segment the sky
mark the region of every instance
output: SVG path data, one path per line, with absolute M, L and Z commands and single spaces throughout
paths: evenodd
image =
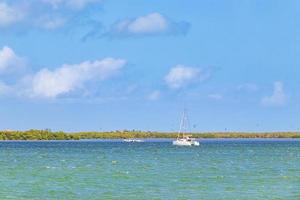
M 12 130 L 45 129 L 69 131 L 141 130 L 148 131 L 177 131 L 182 110 L 187 108 L 192 131 L 198 132 L 215 131 L 300 131 L 300 125 L 300 27 L 300 2 L 296 0 L 268 0 L 264 1 L 256 0 L 197 0 L 150 0 L 0 0 L 0 130 L 8 129 Z

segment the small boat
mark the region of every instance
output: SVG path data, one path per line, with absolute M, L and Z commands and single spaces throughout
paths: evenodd
M 143 142 L 143 140 L 137 139 L 125 139 L 122 141 L 127 142 Z
M 197 142 L 195 138 L 191 138 L 191 135 L 187 135 L 186 133 L 189 125 L 188 118 L 186 113 L 186 109 L 185 108 L 181 119 L 179 133 L 178 131 L 178 136 L 176 140 L 172 142 L 174 144 L 172 145 L 181 146 L 198 146 L 200 145 L 198 141 Z

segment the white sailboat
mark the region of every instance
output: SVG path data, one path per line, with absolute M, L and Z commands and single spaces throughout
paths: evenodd
M 198 146 L 200 145 L 198 141 L 195 140 L 195 138 L 191 138 L 191 135 L 188 135 L 186 134 L 188 129 L 189 124 L 187 115 L 186 110 L 185 108 L 181 119 L 179 133 L 178 131 L 178 136 L 176 140 L 174 142 L 173 140 L 173 145 L 180 146 Z

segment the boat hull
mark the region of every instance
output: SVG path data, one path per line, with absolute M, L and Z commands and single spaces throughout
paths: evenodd
M 130 143 L 137 142 L 143 142 L 143 140 L 135 139 L 125 139 L 122 141 L 127 142 L 132 142 Z
M 173 140 L 173 145 L 180 146 L 199 146 L 200 145 L 198 141 L 194 141 L 182 140 L 175 140 L 174 142 Z

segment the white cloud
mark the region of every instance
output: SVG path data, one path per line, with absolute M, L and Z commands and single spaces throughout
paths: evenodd
M 121 28 L 120 26 L 121 30 L 123 28 L 129 29 L 127 30 L 132 33 L 137 33 L 137 34 L 141 33 L 145 33 L 162 32 L 167 30 L 168 24 L 167 20 L 160 14 L 158 13 L 151 13 L 153 14 L 148 14 L 150 15 L 140 17 L 130 22 L 125 25 L 125 23 Z
M 210 74 L 207 72 L 205 72 L 199 68 L 188 67 L 183 65 L 178 65 L 174 67 L 173 67 L 165 77 L 165 81 L 170 88 L 174 89 L 178 89 L 192 82 L 197 80 L 202 81 L 208 78 L 209 78 Z
M 152 101 L 158 100 L 161 96 L 161 92 L 158 90 L 154 90 L 156 91 L 151 92 L 148 96 L 147 98 Z
M 75 14 L 79 12 L 83 9 L 89 4 L 102 2 L 102 0 L 28 0 L 12 1 L 13 3 L 9 1 L 4 1 L 0 0 L 0 28 L 11 28 L 11 25 L 21 22 L 17 26 L 10 30 L 19 30 L 23 31 L 29 28 L 35 28 L 40 27 L 48 30 L 52 30 L 61 27 L 69 22 L 69 23 L 73 22 L 76 26 L 80 24 L 80 19 Z M 51 6 L 44 6 L 49 5 Z
M 287 97 L 284 91 L 284 84 L 282 82 L 278 81 L 274 83 L 273 90 L 273 94 L 270 96 L 266 96 L 262 98 L 261 103 L 264 106 L 282 106 L 286 103 Z
M 66 19 L 62 17 L 45 17 L 41 18 L 38 22 L 38 25 L 41 27 L 45 29 L 52 30 L 62 27 L 66 22 Z
M 0 50 L 0 73 L 16 70 L 22 68 L 24 65 L 25 67 L 25 60 L 22 58 L 16 55 L 14 51 L 10 48 L 6 46 L 5 46 L 1 49 Z
M 144 16 L 138 17 L 134 19 L 130 19 L 122 20 L 114 24 L 108 34 L 113 37 L 136 36 L 142 35 L 165 34 L 172 34 L 176 35 L 181 34 L 185 34 L 189 28 L 189 24 L 186 22 L 173 22 L 164 16 L 159 13 L 151 13 L 149 14 Z
M 105 58 L 107 59 L 92 61 L 86 61 L 79 64 L 71 65 L 66 64 L 52 71 L 48 69 L 43 69 L 34 75 L 31 79 L 30 90 L 28 91 L 31 97 L 35 97 L 54 98 L 60 95 L 68 93 L 75 90 L 82 86 L 88 81 L 93 80 L 104 80 L 114 75 L 119 72 L 121 68 L 125 65 L 126 61 L 121 59 Z
M 66 6 L 75 9 L 81 9 L 85 7 L 87 5 L 91 3 L 95 3 L 103 1 L 101 0 L 43 0 L 44 3 L 46 3 L 50 4 L 53 8 L 57 9 L 61 6 Z
M 224 97 L 220 94 L 210 94 L 207 96 L 211 99 L 216 100 L 222 100 L 223 98 Z
M 9 5 L 4 2 L 0 2 L 0 27 L 5 27 L 15 23 L 23 19 L 24 17 L 24 11 L 20 10 L 19 8 L 15 7 Z

